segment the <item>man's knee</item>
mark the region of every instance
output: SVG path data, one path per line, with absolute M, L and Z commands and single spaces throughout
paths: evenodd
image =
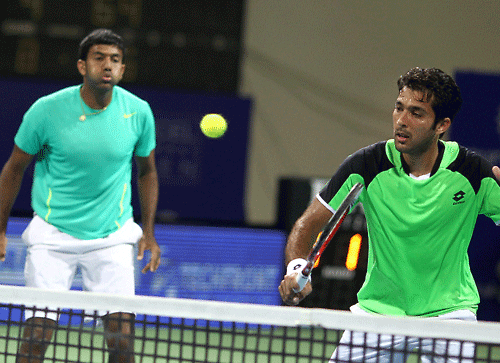
M 27 320 L 24 325 L 23 337 L 23 341 L 19 349 L 17 362 L 35 362 L 44 357 L 47 348 L 52 338 L 53 332 L 56 326 L 56 322 L 52 320 L 43 318 L 34 317 Z
M 115 361 L 114 356 L 119 362 L 128 361 L 133 361 L 134 343 L 134 333 L 135 315 L 127 313 L 114 313 L 104 316 L 103 320 L 105 328 L 105 334 L 110 356 L 110 362 Z

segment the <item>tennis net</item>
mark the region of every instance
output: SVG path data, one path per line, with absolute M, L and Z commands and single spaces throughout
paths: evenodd
M 0 286 L 0 356 L 3 362 L 15 362 L 21 344 L 30 342 L 23 335 L 23 330 L 30 328 L 22 316 L 27 313 L 57 314 L 59 322 L 45 356 L 47 362 L 106 362 L 111 351 L 106 342 L 110 337 L 96 318 L 106 310 L 136 313 L 134 349 L 135 362 L 284 362 L 328 362 L 336 349 L 344 352 L 342 360 L 338 356 L 332 361 L 355 361 L 356 354 L 363 353 L 365 358 L 374 353 L 373 362 L 383 362 L 378 353 L 387 352 L 388 362 L 408 361 L 451 362 L 500 362 L 500 324 L 485 322 L 474 323 L 417 318 L 394 318 L 379 316 L 353 314 L 349 312 L 310 308 L 288 307 L 170 298 L 138 296 L 121 296 L 73 291 L 62 292 L 10 286 Z M 339 346 L 339 340 L 345 330 L 354 331 L 350 345 Z M 366 343 L 371 333 L 375 333 L 378 338 Z M 33 358 L 30 353 L 23 358 Z M 384 346 L 384 341 L 392 344 Z M 48 327 L 42 324 L 42 330 Z

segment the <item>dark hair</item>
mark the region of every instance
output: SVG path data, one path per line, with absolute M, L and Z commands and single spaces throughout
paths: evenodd
M 448 118 L 452 121 L 462 105 L 462 98 L 459 88 L 451 76 L 436 68 L 431 68 L 423 69 L 415 67 L 399 78 L 397 82 L 400 92 L 405 86 L 413 90 L 423 92 L 423 100 L 427 101 L 431 100 L 431 105 L 436 117 L 435 122 Z
M 79 48 L 78 57 L 82 60 L 86 60 L 90 48 L 94 45 L 98 44 L 115 45 L 124 53 L 125 48 L 123 38 L 119 35 L 108 29 L 96 29 L 86 36 L 81 42 Z

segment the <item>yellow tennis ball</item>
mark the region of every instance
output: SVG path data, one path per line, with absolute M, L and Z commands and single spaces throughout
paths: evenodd
M 219 114 L 206 114 L 202 119 L 200 123 L 200 128 L 204 135 L 211 138 L 218 138 L 223 136 L 227 129 L 227 123 L 223 116 Z

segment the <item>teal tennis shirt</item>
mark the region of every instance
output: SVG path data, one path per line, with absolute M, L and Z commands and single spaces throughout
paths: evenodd
M 119 229 L 133 214 L 131 203 L 131 180 L 133 156 L 147 157 L 156 146 L 154 117 L 148 103 L 120 87 L 114 86 L 112 100 L 105 111 L 91 109 L 80 99 L 80 85 L 66 88 L 37 100 L 26 113 L 14 140 L 16 145 L 25 152 L 36 156 L 35 170 L 32 189 L 32 208 L 40 217 L 60 230 L 77 238 L 87 240 L 105 237 Z M 82 104 L 86 115 L 85 121 L 81 121 Z
M 367 311 L 390 315 L 435 316 L 461 309 L 468 309 L 476 313 L 479 296 L 469 265 L 467 252 L 478 215 L 483 214 L 489 217 L 498 225 L 500 221 L 500 187 L 492 172 L 492 165 L 480 156 L 454 142 L 439 142 L 439 156 L 428 179 L 417 180 L 408 175 L 408 168 L 400 152 L 396 150 L 393 139 L 369 146 L 348 157 L 317 197 L 329 208 L 335 210 L 355 182 L 362 182 L 365 187 L 359 198 L 366 215 L 369 242 L 368 265 L 365 281 L 358 294 L 359 306 Z

